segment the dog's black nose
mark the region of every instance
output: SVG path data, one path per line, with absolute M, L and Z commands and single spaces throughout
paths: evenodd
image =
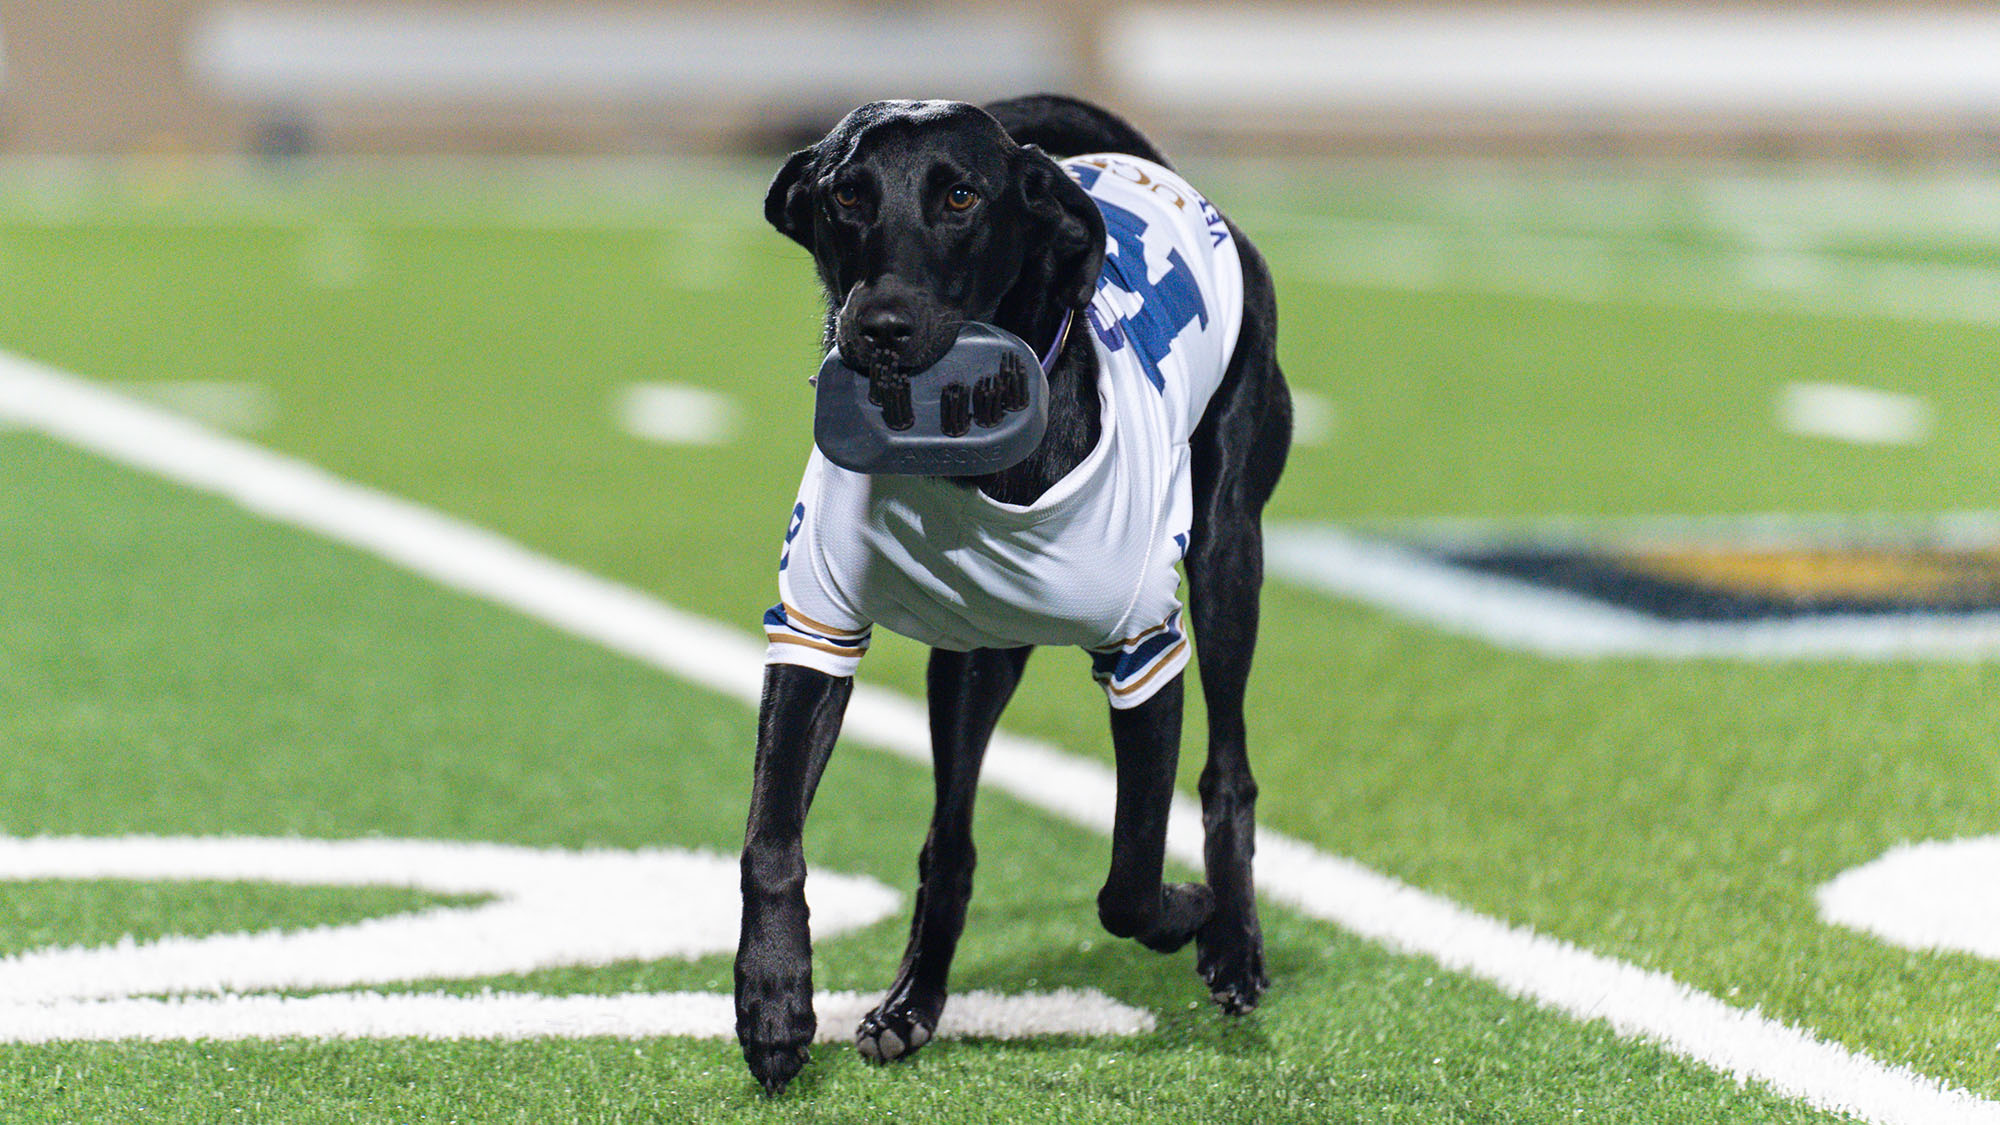
M 913 318 L 906 312 L 893 306 L 879 306 L 862 314 L 855 322 L 856 331 L 876 350 L 878 355 L 893 355 L 908 341 L 914 330 Z

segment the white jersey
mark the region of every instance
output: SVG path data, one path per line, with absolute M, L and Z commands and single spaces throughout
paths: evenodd
M 829 463 L 815 447 L 806 468 L 779 564 L 780 603 L 765 615 L 769 662 L 807 665 L 837 676 L 853 676 L 876 624 L 930 646 L 958 651 L 1038 645 L 1077 645 L 1093 652 L 1093 672 L 1117 709 L 1138 705 L 1175 677 L 1188 661 L 1175 568 L 1187 550 L 1192 511 L 1188 442 L 1232 355 L 1241 323 L 1242 277 L 1235 243 L 1217 211 L 1178 175 L 1159 165 L 1119 153 L 1072 158 L 1062 165 L 1100 207 L 1107 224 L 1107 256 L 1096 294 L 1085 313 L 1098 358 L 1102 432 L 1090 455 L 1032 504 L 998 503 L 975 489 L 935 477 L 857 474 Z

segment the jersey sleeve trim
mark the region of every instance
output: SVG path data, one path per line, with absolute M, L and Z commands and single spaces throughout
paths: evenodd
M 1185 668 L 1190 656 L 1189 642 L 1180 627 L 1181 612 L 1177 609 L 1165 622 L 1120 643 L 1093 650 L 1093 676 L 1104 689 L 1111 707 L 1121 710 L 1138 706 L 1148 700 Z
M 1158 633 L 1169 629 L 1173 622 L 1171 618 L 1170 621 L 1159 624 L 1118 642 L 1114 645 L 1105 646 L 1105 649 L 1092 651 L 1109 651 L 1115 649 L 1129 648 L 1136 645 Z
M 803 627 L 800 631 L 809 630 L 828 640 L 840 639 L 850 641 L 860 639 L 864 648 L 869 630 L 854 632 L 839 629 L 817 621 L 787 603 L 780 603 L 773 611 L 778 613 L 785 622 L 795 628 Z M 768 626 L 771 615 L 767 613 L 766 622 Z
M 773 633 L 767 633 L 768 640 L 774 644 L 789 644 L 802 646 L 826 653 L 842 656 L 849 656 L 857 658 L 865 652 L 863 648 L 834 645 L 802 637 Z
M 763 622 L 768 641 L 766 664 L 801 664 L 840 677 L 851 677 L 857 672 L 861 658 L 869 646 L 872 630 L 854 632 L 832 629 L 800 614 L 781 602 L 766 612 Z

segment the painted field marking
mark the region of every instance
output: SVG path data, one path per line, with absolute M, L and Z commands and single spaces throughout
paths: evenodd
M 1817 904 L 1823 920 L 1866 932 L 1897 946 L 1921 951 L 1951 950 L 2000 961 L 2000 897 L 1993 892 L 2000 884 L 2000 835 L 1899 845 L 1875 860 L 1842 873 L 1818 889 Z
M 1410 546 L 1362 536 L 1324 524 L 1273 524 L 1266 531 L 1267 565 L 1275 575 L 1337 597 L 1358 601 L 1456 633 L 1504 647 L 1560 658 L 1627 656 L 1769 660 L 1893 660 L 1917 657 L 1946 660 L 1989 660 L 2000 654 L 2000 613 L 1876 615 L 1833 615 L 1739 623 L 1666 620 L 1579 594 L 1468 568 Z
M 481 597 L 754 707 L 761 693 L 764 645 L 747 633 L 676 609 L 647 594 L 527 550 L 507 538 L 411 502 L 345 481 L 302 461 L 223 435 L 31 361 L 0 355 L 0 413 L 118 462 L 233 500 L 249 510 L 354 547 L 473 596 Z M 2000 1125 L 2000 1105 L 1904 1067 L 1883 1062 L 1690 988 L 1671 977 L 1473 912 L 1460 905 L 1268 829 L 1259 829 L 1257 879 L 1267 897 L 1407 954 L 1424 956 L 1520 997 L 1582 1020 L 1602 1020 L 1615 1031 L 1817 1107 L 1884 1125 Z M 1091 830 L 1109 833 L 1117 788 L 1112 770 L 1039 741 L 1001 731 L 992 742 L 982 783 Z M 843 733 L 916 763 L 929 763 L 927 716 L 921 702 L 862 683 L 854 688 Z M 1170 812 L 1169 854 L 1194 868 L 1203 864 L 1199 807 L 1178 794 Z
M 1780 427 L 1794 434 L 1868 445 L 1918 445 L 1930 440 L 1934 427 L 1934 413 L 1928 401 L 1918 396 L 1847 385 L 1812 382 L 1790 382 L 1779 391 L 1777 411 Z
M 583 995 L 334 992 L 297 999 L 275 992 L 528 973 L 539 969 L 712 956 L 733 951 L 740 927 L 740 874 L 734 858 L 669 848 L 572 850 L 428 840 L 130 836 L 0 838 L 0 880 L 208 880 L 314 886 L 395 886 L 490 899 L 473 905 L 440 907 L 337 925 L 30 950 L 0 958 L 0 1042 L 384 1037 L 471 1038 L 696 1036 L 720 1039 L 734 1034 L 733 1000 L 726 992 Z M 1055 1034 L 1132 1035 L 1152 1030 L 1154 1017 L 1088 989 L 1052 993 L 955 997 L 940 1034 L 1008 1038 Z M 895 914 L 901 897 L 874 879 L 814 870 L 806 888 L 816 938 L 853 932 Z M 861 1017 L 873 1002 L 850 992 L 822 997 L 829 1011 Z M 845 1039 L 853 1022 L 822 1023 L 822 1039 Z
M 2000 270 L 1983 267 L 1758 248 L 1696 248 L 1647 237 L 1609 239 L 1590 236 L 1447 228 L 1418 222 L 1339 218 L 1298 223 L 1296 243 L 1299 263 L 1326 284 L 1418 291 L 1455 291 L 1527 296 L 1593 304 L 1627 302 L 1842 317 L 1874 317 L 1930 323 L 2000 325 Z
M 0 1043 L 24 1044 L 75 1041 L 149 1041 L 414 1038 L 507 1040 L 598 1037 L 633 1039 L 668 1037 L 731 1039 L 736 1034 L 733 998 L 725 992 L 701 992 L 550 995 L 492 992 L 476 994 L 347 992 L 301 997 L 253 995 L 95 1000 L 56 1005 L 0 1005 Z M 1117 1002 L 1092 989 L 1067 989 L 1012 996 L 978 991 L 954 995 L 938 1027 L 938 1037 L 1013 1040 L 1052 1035 L 1123 1037 L 1150 1033 L 1157 1023 L 1151 1014 Z M 880 998 L 853 992 L 815 993 L 818 1043 L 851 1042 L 852 1029 Z
M 1859 246 L 1904 246 L 1953 250 L 2000 246 L 2000 176 L 1981 172 L 1896 178 L 1872 173 L 1757 175 L 1729 169 L 1697 176 L 1599 173 L 1523 174 L 1510 162 L 1473 159 L 1424 165 L 1424 175 L 1396 163 L 1364 165 L 1379 196 L 1392 200 L 1396 211 L 1421 223 L 1447 227 L 1682 240 L 1687 236 L 1723 238 L 1742 248 L 1806 250 Z M 1235 216 L 1254 232 L 1268 225 L 1310 225 L 1318 215 L 1248 209 Z
M 736 204 L 690 207 L 690 200 L 761 198 L 769 173 L 747 173 L 737 162 L 694 158 L 486 157 L 458 154 L 394 158 L 314 156 L 276 176 L 249 169 L 237 158 L 0 156 L 0 224 L 26 227 L 113 226 L 137 229 L 202 231 L 229 228 L 278 230 L 309 236 L 333 223 L 370 231 L 486 231 L 689 234 L 694 239 L 769 234 L 760 208 Z M 135 192 L 131 186 L 151 177 L 153 188 Z
M 1768 549 L 1857 546 L 1886 549 L 1925 546 L 1950 550 L 1980 550 L 2000 541 L 2000 509 L 1960 509 L 1916 516 L 1892 512 L 1795 512 L 1789 511 L 1621 516 L 1562 514 L 1532 517 L 1441 516 L 1405 519 L 1384 525 L 1391 534 L 1455 549 L 1481 549 L 1520 544 L 1525 533 L 1532 533 L 1536 542 L 1576 549 L 1611 542 L 1636 547 L 1744 546 Z
M 661 239 L 659 251 L 662 276 L 675 287 L 696 292 L 713 292 L 728 288 L 738 279 L 743 258 L 742 243 L 745 228 L 735 223 L 684 223 L 666 228 Z
M 1304 446 L 1321 446 L 1330 441 L 1339 426 L 1340 415 L 1332 400 L 1316 392 L 1294 388 L 1291 392 L 1293 409 L 1293 443 Z
M 302 280 L 310 287 L 332 290 L 352 289 L 368 278 L 372 268 L 372 253 L 366 233 L 352 224 L 323 224 L 306 233 L 298 253 L 298 266 Z
M 1836 175 L 1799 177 L 1732 174 L 1703 178 L 1691 184 L 1700 208 L 1715 221 L 1753 235 L 1774 230 L 1794 243 L 1842 241 L 1878 244 L 1892 239 L 1936 245 L 1966 244 L 1988 247 L 2000 242 L 2000 179 L 1990 174 L 1946 175 L 1901 181 L 1870 172 L 1844 172 Z
M 327 204 L 352 200 L 356 182 L 386 191 L 391 203 L 368 209 L 392 226 L 443 229 L 652 230 L 699 226 L 759 238 L 769 234 L 758 207 L 730 207 L 690 217 L 690 180 L 714 196 L 732 190 L 760 195 L 769 174 L 746 175 L 738 162 L 701 158 L 452 156 L 395 158 L 315 156 L 283 176 L 283 191 L 231 158 L 140 158 L 0 157 L 0 219 L 29 224 L 113 223 L 153 227 L 244 225 L 310 228 L 326 222 Z M 1509 161 L 1469 159 L 1438 162 L 1362 161 L 1353 165 L 1358 181 L 1383 185 L 1383 193 L 1427 223 L 1550 232 L 1552 214 L 1575 232 L 1635 235 L 1720 233 L 1763 247 L 1899 242 L 1956 248 L 2000 245 L 2000 176 L 1974 169 L 1903 175 L 1849 169 L 1772 175 L 1752 161 L 1704 173 L 1636 176 L 1586 169 L 1525 173 Z M 163 169 L 185 192 L 172 207 L 143 206 L 117 211 L 115 186 L 151 169 Z M 1315 218 L 1247 202 L 1231 211 L 1250 231 Z M 1266 162 L 1208 161 L 1219 177 L 1242 180 L 1245 168 L 1261 178 Z
M 1768 178 L 1726 175 L 1660 185 L 1584 180 L 1511 180 L 1489 164 L 1475 164 L 1477 176 L 1444 177 L 1445 189 L 1405 180 L 1405 195 L 1437 195 L 1415 221 L 1265 212 L 1256 226 L 1300 236 L 1307 267 L 1330 284 L 1368 288 L 1484 292 L 1593 303 L 1633 301 L 1736 310 L 2000 325 L 2000 270 L 1940 262 L 1814 251 L 1815 245 L 1899 237 L 1929 243 L 1956 237 L 1984 247 L 2000 240 L 2000 178 L 1947 177 L 1907 184 L 1855 177 Z M 631 182 L 661 175 L 657 164 L 619 161 L 452 159 L 398 161 L 416 202 L 369 221 L 372 228 L 407 229 L 657 232 L 661 274 L 668 284 L 698 292 L 725 288 L 740 278 L 727 246 L 764 228 L 736 212 L 684 219 L 671 193 L 634 192 Z M 265 191 L 194 199 L 181 209 L 154 207 L 107 213 L 47 187 L 67 181 L 100 193 L 107 177 L 96 162 L 0 161 L 0 177 L 31 178 L 41 189 L 0 200 L 1 219 L 47 225 L 116 223 L 157 228 L 278 227 L 304 233 L 300 267 L 308 283 L 339 289 L 363 281 L 370 267 L 365 239 L 348 241 L 357 228 L 327 222 L 322 204 L 291 202 Z M 478 209 L 436 204 L 433 182 L 459 183 L 467 173 L 511 177 L 515 189 Z M 1690 209 L 1740 237 L 1737 243 L 1705 250 L 1675 239 L 1676 226 L 1701 225 Z M 312 167 L 330 183 L 382 171 L 375 163 L 319 159 Z M 1590 220 L 1592 229 L 1578 234 L 1522 222 L 1546 215 L 1552 195 L 1564 213 Z M 695 163 L 681 171 L 733 184 L 727 171 Z M 580 178 L 606 210 L 595 214 L 577 204 Z M 206 182 L 230 183 L 225 165 L 203 169 Z M 1465 180 L 1494 181 L 1495 190 L 1466 193 Z
M 738 429 L 738 412 L 731 397 L 703 388 L 677 383 L 637 383 L 624 386 L 618 393 L 614 408 L 621 428 L 631 436 L 658 444 L 719 445 L 731 441 Z
M 401 886 L 445 894 L 490 896 L 490 900 L 291 931 L 185 936 L 106 946 L 32 950 L 0 958 L 0 1004 L 188 993 L 320 989 L 416 980 L 473 979 L 559 967 L 698 957 L 734 951 L 740 922 L 740 872 L 734 858 L 675 849 L 569 851 L 494 844 L 392 839 L 180 838 L 133 836 L 116 838 L 0 838 L 0 881 L 43 879 L 215 880 L 318 886 Z M 899 895 L 869 877 L 815 872 L 808 893 L 816 932 L 845 933 L 876 923 L 897 911 Z
M 141 381 L 122 384 L 121 389 L 137 397 L 150 400 L 177 412 L 225 429 L 238 432 L 254 432 L 268 428 L 276 419 L 278 412 L 276 399 L 268 387 L 258 383 L 212 380 Z

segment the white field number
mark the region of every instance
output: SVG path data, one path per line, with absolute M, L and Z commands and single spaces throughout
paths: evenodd
M 1875 860 L 1845 872 L 1822 886 L 1817 895 L 1820 913 L 1827 921 L 1861 930 L 1897 946 L 1917 950 L 1957 951 L 2000 961 L 2000 897 L 1993 892 L 2000 884 L 2000 835 L 1899 845 Z
M 580 995 L 335 992 L 289 997 L 287 992 L 489 977 L 551 968 L 713 956 L 734 950 L 740 919 L 737 862 L 721 856 L 674 849 L 566 850 L 438 841 L 124 837 L 0 839 L 0 880 L 244 881 L 302 886 L 392 886 L 480 900 L 330 926 L 33 950 L 0 959 L 0 1043 L 77 1039 L 205 1039 L 313 1037 L 525 1038 L 543 1036 L 726 1036 L 733 1033 L 733 1002 L 722 992 Z M 962 997 L 956 1032 L 1001 1037 L 1042 1033 L 1131 1034 L 1151 1028 L 1151 1017 L 1090 992 L 1040 996 Z M 899 895 L 873 879 L 815 871 L 807 882 L 814 934 L 818 941 L 874 924 L 898 910 Z M 822 995 L 822 1032 L 844 1039 L 868 1003 L 862 996 Z

